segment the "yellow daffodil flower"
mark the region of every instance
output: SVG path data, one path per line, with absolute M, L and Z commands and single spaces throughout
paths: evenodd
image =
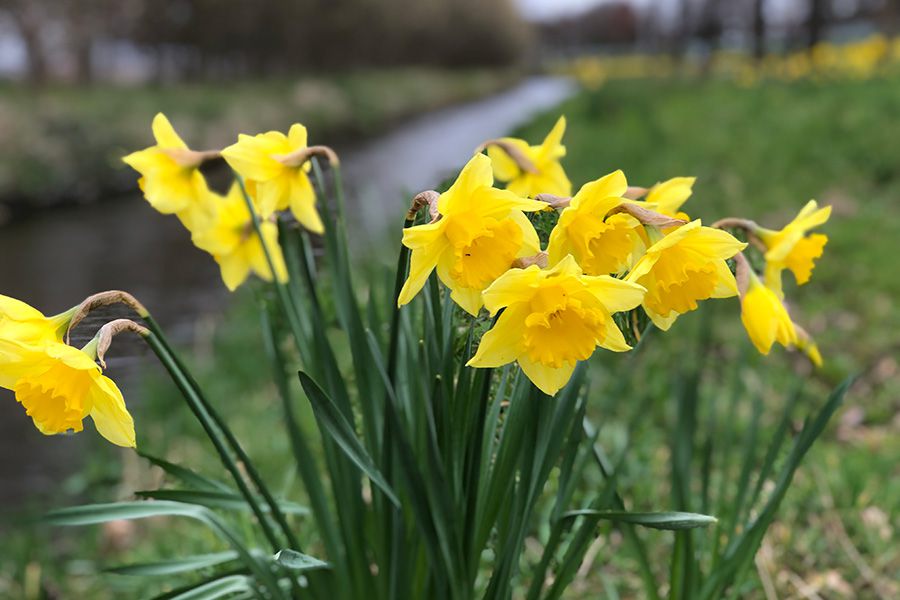
M 0 340 L 13 341 L 25 347 L 40 346 L 49 343 L 62 341 L 72 317 L 77 309 L 76 307 L 58 315 L 46 318 L 41 312 L 25 303 L 10 297 L 0 295 Z M 3 381 L 2 367 L 0 367 L 0 381 Z
M 436 268 L 440 280 L 451 289 L 451 298 L 471 315 L 476 315 L 483 304 L 482 291 L 509 269 L 517 258 L 536 254 L 540 249 L 539 237 L 523 211 L 543 210 L 547 204 L 519 197 L 510 191 L 494 189 L 490 158 L 477 153 L 462 170 L 454 184 L 437 200 L 438 220 L 404 230 L 402 243 L 412 250 L 409 275 L 399 295 L 398 306 L 406 305 L 421 290 L 431 272 Z
M 161 112 L 153 118 L 152 129 L 156 145 L 127 155 L 122 160 L 142 175 L 138 182 L 148 202 L 159 212 L 165 214 L 176 214 L 188 229 L 201 227 L 208 218 L 208 208 L 204 202 L 208 197 L 207 183 L 198 168 L 208 153 L 190 150 L 183 140 L 179 137 L 166 117 Z
M 815 200 L 811 200 L 789 224 L 779 231 L 758 228 L 754 233 L 765 243 L 767 250 L 765 255 L 766 263 L 765 279 L 768 285 L 782 297 L 781 274 L 784 269 L 791 270 L 799 286 L 809 282 L 814 265 L 815 260 L 821 256 L 828 239 L 826 235 L 816 233 L 807 235 L 810 230 L 823 224 L 830 218 L 831 206 L 820 208 Z
M 562 212 L 556 225 L 550 235 L 547 251 L 550 265 L 555 265 L 571 253 L 587 275 L 602 275 L 626 272 L 646 249 L 642 224 L 634 217 L 626 213 L 607 214 L 613 209 L 627 201 L 622 197 L 628 187 L 625 176 L 620 170 L 584 185 Z
M 680 211 L 681 207 L 692 196 L 692 188 L 696 180 L 696 177 L 675 177 L 668 180 L 655 184 L 648 192 L 644 200 L 652 210 L 664 215 L 689 221 L 686 214 Z
M 555 267 L 543 270 L 536 265 L 508 271 L 483 292 L 485 305 L 492 315 L 504 309 L 492 329 L 483 336 L 476 353 L 468 362 L 468 366 L 490 368 L 517 361 L 527 377 L 544 393 L 552 396 L 567 383 L 578 361 L 589 358 L 597 346 L 621 353 L 630 349 L 612 317 L 615 312 L 630 310 L 640 304 L 645 291 L 642 286 L 608 276 L 586 276 L 571 255 L 561 260 Z
M 46 435 L 83 431 L 83 418 L 90 416 L 100 434 L 113 444 L 126 447 L 136 447 L 133 419 L 126 408 L 121 392 L 113 381 L 102 374 L 100 368 L 86 352 L 58 342 L 52 342 L 39 348 L 26 348 L 7 340 L 0 340 L 0 357 L 13 353 L 20 359 L 13 363 L 0 363 L 0 371 L 3 375 L 2 386 L 14 391 L 16 399 L 25 409 L 39 431 Z
M 748 334 L 754 345 L 761 354 L 768 355 L 775 341 L 787 348 L 798 344 L 798 335 L 794 325 L 783 303 L 776 293 L 762 282 L 756 274 L 749 270 L 749 278 L 746 291 L 741 296 L 741 319 Z
M 538 194 L 545 193 L 561 196 L 570 196 L 572 186 L 560 163 L 560 159 L 566 155 L 566 149 L 562 142 L 566 124 L 565 117 L 561 117 L 540 145 L 532 146 L 525 140 L 514 138 L 501 138 L 497 144 L 487 144 L 487 152 L 493 163 L 494 174 L 497 180 L 507 182 L 506 189 L 520 196 L 532 198 Z M 519 155 L 511 157 L 511 153 Z
M 231 167 L 253 188 L 258 211 L 264 219 L 275 212 L 289 208 L 299 222 L 312 232 L 322 233 L 324 228 L 316 207 L 316 196 L 311 182 L 307 174 L 311 164 L 305 159 L 298 159 L 299 153 L 307 147 L 307 130 L 302 124 L 293 124 L 286 136 L 282 132 L 271 131 L 253 136 L 240 134 L 238 142 L 224 149 L 222 155 Z
M 232 292 L 245 281 L 252 271 L 266 281 L 272 281 L 272 272 L 267 261 L 263 246 L 253 227 L 252 218 L 238 185 L 234 184 L 225 197 L 209 192 L 215 197 L 212 203 L 216 208 L 212 222 L 208 227 L 193 233 L 192 240 L 197 247 L 210 253 L 220 266 L 222 278 L 227 288 Z M 277 224 L 264 220 L 261 224 L 262 234 L 274 264 L 276 276 L 280 282 L 287 281 L 288 277 L 281 248 L 278 242 Z
M 747 246 L 724 231 L 702 226 L 700 220 L 696 220 L 673 230 L 651 246 L 628 274 L 627 280 L 640 284 L 648 290 L 642 305 L 655 325 L 663 330 L 668 330 L 679 315 L 696 309 L 698 301 L 710 298 L 725 298 L 738 295 L 735 278 L 725 261 Z

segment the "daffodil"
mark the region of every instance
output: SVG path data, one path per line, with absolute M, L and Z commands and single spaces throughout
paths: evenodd
M 271 281 L 274 276 L 267 260 L 264 247 L 254 229 L 251 215 L 238 184 L 234 184 L 225 197 L 210 192 L 214 197 L 212 204 L 217 207 L 211 223 L 207 228 L 194 232 L 192 239 L 197 247 L 210 253 L 219 265 L 224 283 L 229 290 L 233 291 L 245 281 L 252 271 L 266 281 Z M 261 232 L 275 269 L 275 274 L 279 282 L 287 281 L 288 276 L 283 256 L 278 240 L 277 225 L 267 220 L 261 223 Z
M 549 395 L 554 394 L 568 382 L 578 361 L 589 359 L 597 346 L 621 353 L 630 349 L 612 317 L 613 313 L 629 310 L 639 305 L 645 291 L 642 286 L 605 275 L 586 276 L 570 254 L 552 268 L 542 270 L 536 265 L 508 271 L 484 291 L 484 304 L 493 316 L 503 310 L 493 327 L 482 338 L 476 353 L 466 365 L 476 367 L 498 367 L 516 360 L 525 374 L 540 390 Z
M 622 273 L 630 268 L 646 249 L 641 222 L 633 216 L 625 213 L 608 214 L 615 208 L 629 201 L 622 197 L 628 187 L 626 179 L 621 170 L 615 172 L 583 186 L 560 215 L 559 219 L 550 236 L 547 250 L 550 265 L 555 265 L 568 255 L 572 255 L 587 275 L 603 275 L 613 273 Z
M 555 125 L 540 145 L 532 146 L 525 140 L 508 137 L 486 143 L 488 156 L 492 159 L 494 174 L 498 181 L 507 182 L 506 188 L 515 194 L 526 197 L 533 197 L 541 193 L 563 196 L 571 195 L 571 184 L 560 163 L 560 159 L 566 155 L 566 149 L 562 142 L 566 124 L 565 117 L 560 117 Z
M 659 183 L 649 189 L 644 200 L 654 211 L 667 216 L 689 220 L 685 214 L 679 211 L 692 194 L 692 187 L 696 180 L 696 177 L 675 177 Z
M 798 334 L 789 314 L 782 301 L 774 291 L 764 284 L 752 270 L 748 270 L 749 275 L 746 290 L 741 295 L 741 319 L 748 334 L 754 345 L 761 354 L 768 355 L 775 341 L 787 348 L 798 344 Z
M 519 197 L 510 191 L 492 188 L 491 160 L 483 154 L 476 154 L 461 171 L 456 181 L 437 201 L 438 218 L 433 222 L 404 229 L 402 243 L 412 250 L 409 275 L 398 297 L 398 306 L 406 305 L 421 290 L 431 272 L 436 269 L 440 279 L 451 291 L 451 298 L 466 311 L 475 316 L 483 304 L 481 292 L 509 269 L 517 258 L 533 255 L 540 250 L 540 242 L 536 232 L 523 211 L 543 210 L 547 204 Z
M 27 304 L 11 297 L 0 295 L 0 340 L 13 341 L 22 346 L 28 347 L 39 346 L 52 342 L 62 341 L 72 317 L 77 307 L 57 315 L 49 317 L 44 316 L 41 312 Z M 9 361 L 0 357 L 0 381 L 3 381 L 2 362 Z M 8 353 L 13 349 L 7 348 Z
M 663 330 L 668 330 L 679 315 L 696 309 L 698 301 L 713 298 L 725 298 L 737 295 L 736 281 L 726 261 L 747 246 L 724 231 L 702 226 L 699 219 L 671 231 L 653 244 L 637 262 L 629 273 L 627 279 L 643 286 L 648 290 L 643 302 L 643 307 L 655 325 Z
M 152 130 L 157 145 L 127 155 L 122 160 L 142 175 L 138 182 L 148 202 L 158 211 L 164 214 L 176 214 L 189 230 L 203 226 L 208 217 L 208 208 L 205 202 L 208 197 L 207 183 L 199 170 L 200 165 L 211 153 L 190 150 L 163 114 L 159 112 L 152 121 Z
M 88 353 L 59 342 L 52 342 L 39 347 L 25 347 L 5 339 L 0 341 L 0 357 L 14 355 L 19 359 L 12 363 L 1 363 L 0 368 L 3 376 L 1 386 L 14 391 L 16 400 L 23 406 L 39 431 L 46 435 L 83 431 L 83 418 L 90 416 L 100 434 L 113 444 L 126 447 L 136 447 L 133 419 L 126 408 L 121 392 L 113 381 L 102 374 L 100 368 Z
M 307 147 L 307 130 L 302 124 L 293 124 L 287 135 L 274 131 L 252 136 L 240 134 L 238 142 L 222 150 L 222 155 L 234 171 L 244 178 L 253 189 L 259 215 L 265 218 L 277 211 L 289 209 L 304 227 L 316 233 L 322 233 L 324 228 L 316 206 L 315 192 L 307 173 L 310 169 L 309 158 L 302 153 Z
M 820 208 L 815 200 L 811 200 L 788 225 L 778 231 L 760 228 L 754 232 L 766 245 L 766 269 L 765 276 L 767 284 L 780 296 L 782 295 L 781 274 L 783 270 L 788 269 L 792 271 L 799 286 L 809 282 L 814 265 L 815 260 L 821 256 L 828 239 L 826 235 L 817 233 L 809 234 L 810 230 L 823 224 L 830 218 L 831 206 Z

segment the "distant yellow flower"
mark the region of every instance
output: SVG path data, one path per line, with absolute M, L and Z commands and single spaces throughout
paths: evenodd
M 624 213 L 608 214 L 611 210 L 628 201 L 622 197 L 628 186 L 624 174 L 619 170 L 583 186 L 560 215 L 559 220 L 550 235 L 547 251 L 550 265 L 555 265 L 571 253 L 587 275 L 604 275 L 612 273 L 622 273 L 630 268 L 646 249 L 642 225 L 635 217 Z
M 696 309 L 698 301 L 710 298 L 723 298 L 735 296 L 737 292 L 735 278 L 725 261 L 747 246 L 724 231 L 701 226 L 701 220 L 695 220 L 672 231 L 651 246 L 633 268 L 626 279 L 644 286 L 648 290 L 643 302 L 643 307 L 655 325 L 663 330 L 668 330 L 679 315 Z
M 807 235 L 810 230 L 823 224 L 829 219 L 831 211 L 830 205 L 819 209 L 816 200 L 811 200 L 789 224 L 779 231 L 760 228 L 755 231 L 756 235 L 762 239 L 767 248 L 765 256 L 766 262 L 765 278 L 767 283 L 777 294 L 782 295 L 781 274 L 784 269 L 792 270 L 798 285 L 803 285 L 809 281 L 814 265 L 814 261 L 821 256 L 828 239 L 825 234 L 813 234 Z
M 213 197 L 211 204 L 216 207 L 215 214 L 209 227 L 194 232 L 192 238 L 197 247 L 210 253 L 220 266 L 223 280 L 227 288 L 233 291 L 245 281 L 252 271 L 266 281 L 272 281 L 272 272 L 267 261 L 263 246 L 254 229 L 251 215 L 245 202 L 239 186 L 235 183 L 225 197 L 209 192 Z M 261 224 L 262 235 L 270 252 L 278 281 L 282 282 L 287 281 L 288 276 L 281 248 L 278 242 L 277 224 L 264 220 Z
M 644 291 L 642 286 L 608 276 L 585 276 L 572 256 L 567 256 L 551 269 L 542 270 L 536 265 L 508 271 L 483 292 L 485 305 L 492 315 L 504 309 L 492 329 L 483 336 L 476 353 L 466 365 L 476 367 L 498 367 L 516 360 L 525 374 L 540 390 L 549 395 L 554 394 L 568 382 L 578 361 L 589 358 L 597 346 L 620 352 L 630 349 L 612 317 L 615 312 L 630 310 L 640 304 Z
M 299 161 L 296 155 L 307 147 L 307 130 L 302 124 L 293 124 L 287 135 L 274 131 L 252 136 L 240 134 L 238 142 L 224 149 L 222 155 L 231 167 L 254 188 L 258 211 L 264 219 L 275 212 L 289 208 L 299 222 L 310 231 L 322 233 L 324 228 L 316 206 L 315 192 L 307 173 L 311 169 L 308 160 Z
M 189 229 L 202 225 L 208 215 L 204 202 L 207 198 L 208 187 L 198 168 L 207 154 L 190 150 L 183 140 L 179 137 L 166 117 L 160 112 L 153 118 L 152 131 L 157 144 L 125 156 L 122 160 L 142 175 L 138 182 L 148 202 L 158 211 L 164 214 L 176 214 Z
M 655 185 L 649 190 L 644 200 L 652 210 L 667 216 L 689 220 L 685 214 L 680 212 L 681 206 L 692 196 L 692 187 L 696 180 L 696 177 L 675 177 Z
M 482 305 L 482 291 L 509 269 L 517 258 L 536 254 L 540 249 L 540 243 L 536 232 L 523 211 L 543 210 L 547 204 L 519 197 L 510 191 L 492 188 L 491 160 L 483 154 L 476 154 L 462 170 L 452 187 L 440 196 L 437 206 L 440 218 L 434 222 L 404 229 L 403 244 L 412 250 L 409 276 L 398 297 L 398 305 L 407 304 L 422 288 L 431 272 L 436 268 L 440 280 L 451 289 L 451 298 L 469 314 L 477 314 Z
M 121 392 L 113 381 L 102 374 L 100 368 L 87 353 L 59 342 L 52 342 L 39 348 L 25 348 L 7 340 L 0 340 L 0 357 L 15 353 L 19 360 L 12 363 L 0 363 L 2 386 L 14 391 L 16 399 L 24 408 L 40 432 L 49 435 L 83 430 L 83 418 L 90 416 L 100 434 L 113 444 L 126 447 L 136 447 L 133 419 L 126 408 Z
M 540 145 L 530 146 L 527 141 L 516 138 L 500 138 L 499 144 L 489 144 L 487 148 L 488 156 L 492 159 L 494 174 L 498 181 L 507 182 L 506 189 L 520 196 L 533 197 L 540 193 L 545 193 L 562 196 L 571 196 L 571 184 L 559 161 L 567 153 L 562 141 L 566 126 L 565 117 L 560 117 L 555 125 Z M 517 153 L 529 163 L 530 168 L 525 168 L 501 145 L 508 145 L 513 153 Z
M 764 355 L 768 355 L 775 341 L 787 348 L 798 344 L 798 336 L 794 325 L 783 303 L 776 293 L 762 282 L 752 270 L 748 270 L 749 276 L 748 286 L 741 299 L 741 318 L 751 340 L 759 352 Z

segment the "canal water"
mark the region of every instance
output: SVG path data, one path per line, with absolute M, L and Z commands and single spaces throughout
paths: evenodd
M 26 301 L 49 315 L 67 309 L 95 291 L 125 289 L 140 298 L 177 342 L 191 343 L 198 323 L 220 314 L 229 297 L 220 279 L 217 266 L 208 256 L 191 245 L 189 236 L 176 219 L 158 214 L 137 194 L 98 204 L 55 210 L 0 228 L 0 293 Z M 412 194 L 429 188 L 455 172 L 483 140 L 504 135 L 536 114 L 553 108 L 575 91 L 571 81 L 550 77 L 534 77 L 498 95 L 417 117 L 383 135 L 341 152 L 348 193 L 347 207 L 352 216 L 349 225 L 354 248 L 361 252 L 365 241 L 384 234 L 388 227 L 399 222 Z M 36 431 L 10 392 L 0 389 L 0 508 L 18 505 L 31 493 L 46 493 L 77 466 L 86 443 L 100 443 L 90 435 L 44 437 Z M 129 405 L 139 404 L 140 373 L 153 361 L 137 343 L 125 344 L 116 341 L 109 364 L 109 374 L 120 383 Z M 90 322 L 80 329 L 85 339 L 93 333 Z

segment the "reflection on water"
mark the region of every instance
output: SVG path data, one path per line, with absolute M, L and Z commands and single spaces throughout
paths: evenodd
M 0 293 L 24 300 L 50 314 L 62 311 L 98 290 L 119 289 L 130 291 L 148 307 L 176 341 L 189 342 L 197 318 L 221 310 L 227 298 L 216 264 L 194 246 L 176 219 L 157 214 L 136 195 L 94 206 L 61 209 L 0 229 Z M 461 166 L 476 146 L 486 139 L 502 135 L 537 112 L 551 108 L 573 92 L 570 82 L 555 78 L 533 78 L 497 96 L 423 116 L 343 154 L 343 164 L 349 192 L 348 207 L 354 216 L 350 231 L 376 234 L 401 217 L 411 194 L 429 188 Z M 44 492 L 78 465 L 78 458 L 84 445 L 100 443 L 91 435 L 59 436 L 49 440 L 37 432 L 9 392 L 0 389 L 0 505 L 13 503 L 27 492 Z M 120 383 L 129 404 L 139 416 L 137 368 L 151 361 L 138 359 L 145 354 L 138 342 L 126 343 L 124 338 L 113 347 L 116 358 L 109 361 L 110 373 Z M 91 336 L 98 325 L 89 323 L 79 328 L 81 344 Z

